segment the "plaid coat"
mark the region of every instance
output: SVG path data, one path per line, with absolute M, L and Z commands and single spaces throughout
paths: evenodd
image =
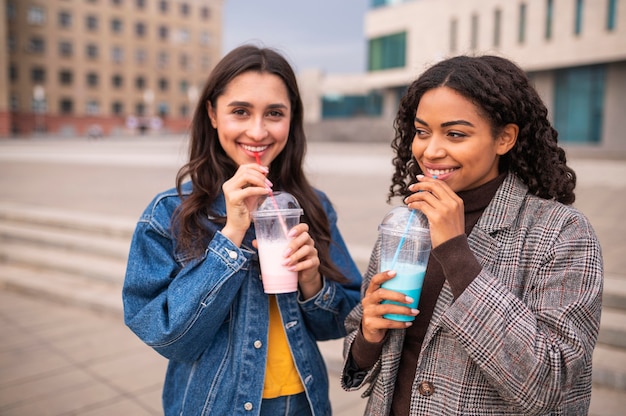
M 444 284 L 423 343 L 414 380 L 410 415 L 586 415 L 590 402 L 592 377 L 592 355 L 599 329 L 603 280 L 603 268 L 600 245 L 588 220 L 573 207 L 533 196 L 516 176 L 509 174 L 468 237 L 469 245 L 483 269 L 460 297 L 454 300 L 448 282 Z M 363 397 L 369 397 L 365 415 L 389 415 L 405 330 L 390 330 L 377 365 L 360 378 L 350 378 L 349 366 L 345 364 L 342 384 L 345 390 L 355 390 L 369 383 Z M 344 355 L 348 353 L 361 321 L 362 311 L 360 303 L 345 320 L 349 335 L 345 338 Z M 362 284 L 362 294 L 378 269 L 379 249 L 377 242 Z M 347 385 L 349 379 L 362 381 Z

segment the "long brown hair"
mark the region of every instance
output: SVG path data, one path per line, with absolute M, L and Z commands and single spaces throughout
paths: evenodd
M 251 71 L 276 75 L 282 79 L 288 91 L 292 111 L 289 136 L 285 147 L 273 162 L 268 178 L 274 185 L 274 190 L 283 190 L 295 196 L 304 210 L 303 221 L 309 225 L 309 232 L 315 241 L 320 261 L 320 273 L 331 280 L 344 281 L 342 274 L 332 262 L 330 256 L 331 239 L 329 221 L 318 197 L 303 173 L 303 163 L 306 150 L 306 139 L 303 126 L 303 107 L 295 74 L 291 66 L 281 54 L 269 48 L 261 48 L 251 45 L 245 45 L 232 50 L 214 68 L 208 78 L 198 101 L 192 122 L 189 149 L 189 160 L 179 171 L 176 179 L 177 189 L 182 201 L 173 218 L 173 223 L 177 236 L 177 250 L 187 256 L 197 257 L 202 254 L 211 235 L 202 224 L 209 214 L 216 222 L 224 224 L 226 218 L 214 212 L 209 212 L 210 205 L 220 193 L 222 184 L 235 174 L 237 165 L 224 151 L 218 139 L 218 132 L 211 124 L 207 110 L 208 102 L 215 108 L 217 98 L 223 94 L 229 82 L 241 74 Z M 188 179 L 193 183 L 191 194 L 183 197 L 182 185 Z

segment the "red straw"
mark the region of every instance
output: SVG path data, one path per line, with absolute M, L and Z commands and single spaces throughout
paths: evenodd
M 277 213 L 279 221 L 282 227 L 284 233 L 287 238 L 288 233 L 288 229 L 286 223 L 284 219 L 280 213 L 280 207 L 279 207 L 271 189 L 270 188 L 269 193 L 270 197 L 273 203 L 275 208 L 278 212 Z M 256 163 L 259 165 L 261 165 L 260 157 L 258 151 L 253 154 L 255 155 Z

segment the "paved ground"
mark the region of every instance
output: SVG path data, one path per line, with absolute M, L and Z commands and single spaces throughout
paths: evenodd
M 160 396 L 165 360 L 144 345 L 123 325 L 120 318 L 53 303 L 45 299 L 27 297 L 0 290 L 0 415 L 160 415 Z M 11 140 L 0 142 L 0 200 L 119 218 L 136 218 L 156 192 L 172 186 L 174 175 L 185 154 L 184 142 L 179 138 L 138 139 L 97 141 L 67 140 Z M 352 252 L 363 266 L 376 235 L 376 226 L 390 207 L 385 202 L 390 170 L 390 150 L 382 145 L 312 143 L 307 164 L 313 182 L 329 194 L 339 212 L 340 226 Z M 607 273 L 622 278 L 626 260 L 625 224 L 621 220 L 626 204 L 626 162 L 621 160 L 603 160 L 577 158 L 571 161 L 579 176 L 577 206 L 590 217 L 603 246 Z M 357 393 L 345 393 L 338 387 L 337 362 L 328 362 L 331 375 L 331 398 L 336 416 L 362 415 L 363 402 Z M 595 395 L 591 413 L 596 416 L 623 415 L 624 400 L 613 391 Z M 322 345 L 323 350 L 336 352 L 341 343 L 331 342 Z

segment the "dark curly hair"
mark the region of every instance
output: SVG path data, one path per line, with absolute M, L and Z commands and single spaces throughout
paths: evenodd
M 230 82 L 239 75 L 249 72 L 268 73 L 278 76 L 284 83 L 289 95 L 291 107 L 291 121 L 288 139 L 284 148 L 274 160 L 268 178 L 274 185 L 274 189 L 288 192 L 296 197 L 304 211 L 303 219 L 309 226 L 309 232 L 314 240 L 320 261 L 320 273 L 330 280 L 344 282 L 345 278 L 330 258 L 331 233 L 328 218 L 320 200 L 304 174 L 303 163 L 306 151 L 306 140 L 303 124 L 303 106 L 295 74 L 290 64 L 281 54 L 270 48 L 263 48 L 252 45 L 243 45 L 232 50 L 217 63 L 208 78 L 198 101 L 192 122 L 189 149 L 189 160 L 177 173 L 177 187 L 182 202 L 175 213 L 172 226 L 177 236 L 177 251 L 188 257 L 198 257 L 205 249 L 211 237 L 203 224 L 209 214 L 216 222 L 224 224 L 227 219 L 214 212 L 209 212 L 210 204 L 220 195 L 222 183 L 234 175 L 238 167 L 226 153 L 219 142 L 217 130 L 211 125 L 206 104 L 216 105 L 217 98 L 222 95 Z M 183 197 L 182 186 L 189 179 L 193 185 L 191 194 Z
M 553 199 L 566 204 L 572 204 L 575 199 L 574 191 L 576 180 L 575 172 L 567 166 L 565 152 L 557 143 L 558 134 L 547 119 L 547 109 L 524 71 L 512 62 L 504 58 L 486 55 L 482 56 L 457 56 L 441 61 L 428 69 L 410 85 L 402 99 L 394 122 L 395 136 L 391 145 L 396 153 L 393 162 L 395 169 L 387 200 L 395 196 L 405 197 L 410 194 L 408 187 L 422 171 L 411 153 L 411 145 L 415 136 L 414 119 L 420 99 L 429 90 L 444 86 L 454 90 L 472 102 L 489 122 L 493 138 L 497 137 L 503 127 L 512 123 L 519 127 L 517 142 L 511 150 L 500 158 L 499 172 L 509 171 L 518 176 L 528 187 L 531 193 L 545 199 Z

